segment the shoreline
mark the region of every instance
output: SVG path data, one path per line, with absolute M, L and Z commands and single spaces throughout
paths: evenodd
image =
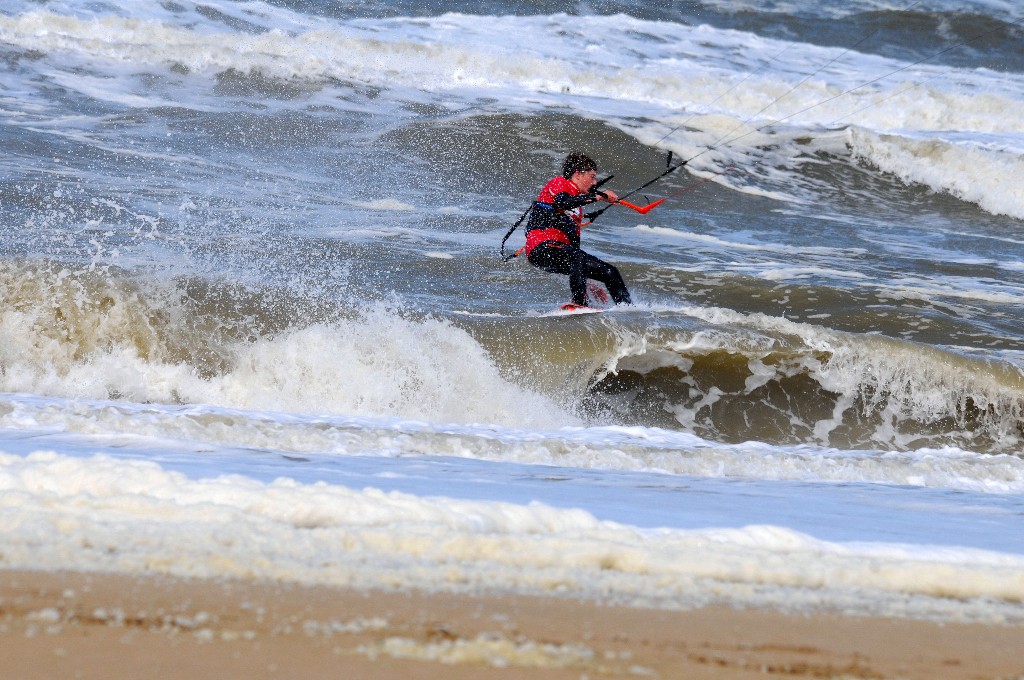
M 998 626 L 828 614 L 799 614 L 717 607 L 685 611 L 643 609 L 533 596 L 473 596 L 415 592 L 403 593 L 233 580 L 207 580 L 100 573 L 0 570 L 0 679 L 129 677 L 167 679 L 203 677 L 272 678 L 292 677 L 461 678 L 751 678 L 1024 678 L 1024 626 Z

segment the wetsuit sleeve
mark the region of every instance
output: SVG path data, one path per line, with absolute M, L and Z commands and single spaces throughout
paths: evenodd
M 593 193 L 584 194 L 577 196 L 573 196 L 566 192 L 562 192 L 555 195 L 553 203 L 554 207 L 560 210 L 572 210 L 579 207 L 593 203 L 597 200 L 597 196 Z

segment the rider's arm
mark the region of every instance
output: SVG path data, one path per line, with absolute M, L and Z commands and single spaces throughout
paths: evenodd
M 566 192 L 562 192 L 555 195 L 553 203 L 554 207 L 560 210 L 572 210 L 581 206 L 591 204 L 599 199 L 595 194 L 585 194 L 573 196 Z

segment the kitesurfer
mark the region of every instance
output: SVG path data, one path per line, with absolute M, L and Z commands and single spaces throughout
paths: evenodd
M 597 163 L 584 153 L 571 153 L 564 161 L 561 175 L 553 178 L 544 185 L 531 209 L 526 229 L 525 253 L 530 264 L 550 273 L 568 275 L 573 305 L 588 307 L 587 280 L 591 279 L 603 283 L 616 304 L 631 304 L 630 295 L 622 278 L 616 267 L 580 249 L 581 229 L 584 225 L 583 206 L 599 201 L 615 204 L 619 199 L 614 191 L 597 189 Z

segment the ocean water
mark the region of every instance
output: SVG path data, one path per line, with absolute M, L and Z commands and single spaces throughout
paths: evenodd
M 524 593 L 661 607 L 736 606 L 1020 624 L 1024 621 L 1024 181 L 1024 10 L 1003 0 L 726 2 L 400 2 L 7 0 L 0 19 L 0 567 L 224 577 L 447 592 Z M 554 315 L 569 294 L 566 280 L 499 257 L 500 239 L 571 150 L 587 150 L 621 195 L 663 172 L 669 157 L 687 164 L 630 199 L 667 201 L 645 215 L 613 207 L 584 231 L 584 248 L 618 265 L 637 304 L 596 314 Z

